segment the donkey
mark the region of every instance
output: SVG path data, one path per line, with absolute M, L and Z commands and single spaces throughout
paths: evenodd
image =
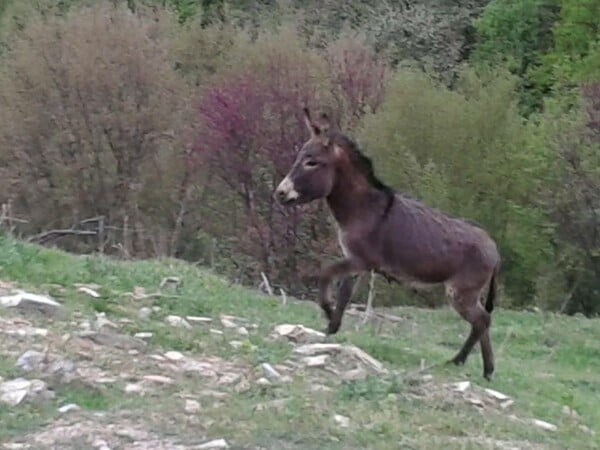
M 469 220 L 457 218 L 396 192 L 376 177 L 370 159 L 363 154 L 353 140 L 331 125 L 327 115 L 323 114 L 316 120 L 312 119 L 308 108 L 303 108 L 304 120 L 311 136 L 299 151 L 289 172 L 275 190 L 274 196 L 278 203 L 286 206 L 297 205 L 324 198 L 336 222 L 339 242 L 344 258 L 324 268 L 319 276 L 319 304 L 328 320 L 327 334 L 335 334 L 340 328 L 344 311 L 351 297 L 355 282 L 353 276 L 372 271 L 396 282 L 425 285 L 443 284 L 451 304 L 461 317 L 471 324 L 470 333 L 460 350 L 448 363 L 463 364 L 476 343 L 480 342 L 483 364 L 483 376 L 489 381 L 494 371 L 494 359 L 490 335 L 491 315 L 496 294 L 496 279 L 500 266 L 500 256 L 495 243 L 482 227 Z M 341 278 L 335 310 L 331 304 L 331 283 Z M 485 304 L 481 303 L 487 286 Z

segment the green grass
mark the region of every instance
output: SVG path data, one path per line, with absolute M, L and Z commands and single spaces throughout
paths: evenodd
M 467 325 L 450 309 L 395 308 L 394 313 L 406 317 L 403 322 L 385 326 L 381 334 L 376 336 L 368 325 L 356 332 L 352 318 L 346 317 L 341 332 L 330 340 L 353 343 L 386 364 L 394 375 L 336 384 L 328 374 L 297 375 L 291 383 L 266 387 L 254 385 L 219 402 L 203 401 L 202 417 L 197 425 L 209 435 L 224 438 L 244 448 L 318 449 L 473 448 L 496 448 L 476 442 L 482 438 L 514 442 L 518 448 L 529 442 L 530 448 L 600 449 L 600 321 L 545 313 L 522 312 L 503 309 L 500 305 L 494 313 L 492 333 L 497 371 L 491 384 L 483 380 L 480 354 L 477 349 L 463 367 L 439 365 L 429 372 L 434 376 L 430 386 L 422 383 L 416 374 L 423 358 L 426 365 L 445 361 L 457 351 L 467 333 Z M 291 356 L 291 344 L 266 339 L 275 324 L 296 323 L 322 330 L 326 322 L 314 304 L 294 301 L 283 307 L 277 299 L 264 297 L 191 265 L 172 259 L 126 263 L 99 256 L 77 256 L 0 237 L 0 279 L 54 295 L 71 311 L 92 317 L 95 311 L 105 312 L 110 319 L 129 318 L 134 322 L 124 327 L 125 332 L 153 331 L 150 347 L 158 350 L 176 350 L 195 355 L 213 355 L 254 368 L 259 362 L 282 363 Z M 430 387 L 467 379 L 478 385 L 502 391 L 516 401 L 511 410 L 489 409 L 481 411 L 449 393 L 436 395 Z M 184 330 L 165 326 L 164 317 L 169 314 L 213 316 L 231 313 L 259 326 L 246 338 L 227 331 L 222 337 L 209 332 L 208 326 Z M 53 406 L 73 402 L 88 410 L 110 410 L 143 407 L 124 403 L 117 392 L 88 390 L 80 387 L 59 387 Z M 0 409 L 0 436 L 13 436 L 45 422 L 53 413 L 48 407 L 25 406 L 16 413 Z M 141 401 L 154 408 L 180 408 L 179 392 L 198 393 L 205 387 L 202 380 L 187 379 L 180 385 L 169 387 Z M 138 285 L 155 293 L 163 277 L 175 275 L 183 280 L 177 294 L 140 301 L 124 295 Z M 522 418 L 538 418 L 558 425 L 558 432 L 550 432 L 509 419 L 510 413 Z M 97 283 L 102 297 L 94 300 L 72 287 L 76 283 Z M 162 309 L 148 320 L 137 320 L 136 312 L 142 306 L 158 306 Z M 0 355 L 0 376 L 14 375 L 12 362 Z M 285 407 L 256 410 L 257 404 L 285 398 Z M 333 414 L 348 415 L 352 424 L 347 430 L 333 423 Z M 246 342 L 239 350 L 228 345 L 232 338 Z M 568 417 L 563 411 L 565 405 L 579 413 L 577 418 Z M 178 436 L 193 435 L 181 421 Z M 327 385 L 328 391 L 312 391 L 314 384 Z M 580 425 L 596 431 L 594 437 L 581 431 Z M 152 423 L 160 431 L 162 423 Z

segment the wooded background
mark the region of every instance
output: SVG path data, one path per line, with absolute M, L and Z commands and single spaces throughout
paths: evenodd
M 474 0 L 336 1 L 112 0 L 0 0 L 0 229 L 80 253 L 100 251 L 128 258 L 174 256 L 209 266 L 235 281 L 257 286 L 263 272 L 273 286 L 300 297 L 313 298 L 316 271 L 325 262 L 340 256 L 330 216 L 322 202 L 296 209 L 282 209 L 272 201 L 272 192 L 293 161 L 296 148 L 307 139 L 299 105 L 328 111 L 371 159 L 384 182 L 433 206 L 483 223 L 498 243 L 503 260 L 501 305 L 595 315 L 600 312 L 600 0 Z M 416 294 L 378 279 L 376 304 L 440 304 L 441 295 Z

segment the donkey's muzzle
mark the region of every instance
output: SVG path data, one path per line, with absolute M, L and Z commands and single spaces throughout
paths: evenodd
M 278 203 L 283 204 L 291 204 L 295 202 L 299 197 L 298 193 L 295 189 L 294 184 L 288 176 L 279 184 L 274 193 L 274 197 Z

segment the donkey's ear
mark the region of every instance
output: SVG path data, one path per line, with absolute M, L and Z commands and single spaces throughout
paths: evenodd
M 322 131 L 320 127 L 312 121 L 309 110 L 307 107 L 303 107 L 304 119 L 306 125 L 309 130 L 311 137 L 313 137 L 321 135 Z
M 319 121 L 319 126 L 322 132 L 325 133 L 330 129 L 331 125 L 331 121 L 329 117 L 326 113 L 322 113 L 320 116 Z

